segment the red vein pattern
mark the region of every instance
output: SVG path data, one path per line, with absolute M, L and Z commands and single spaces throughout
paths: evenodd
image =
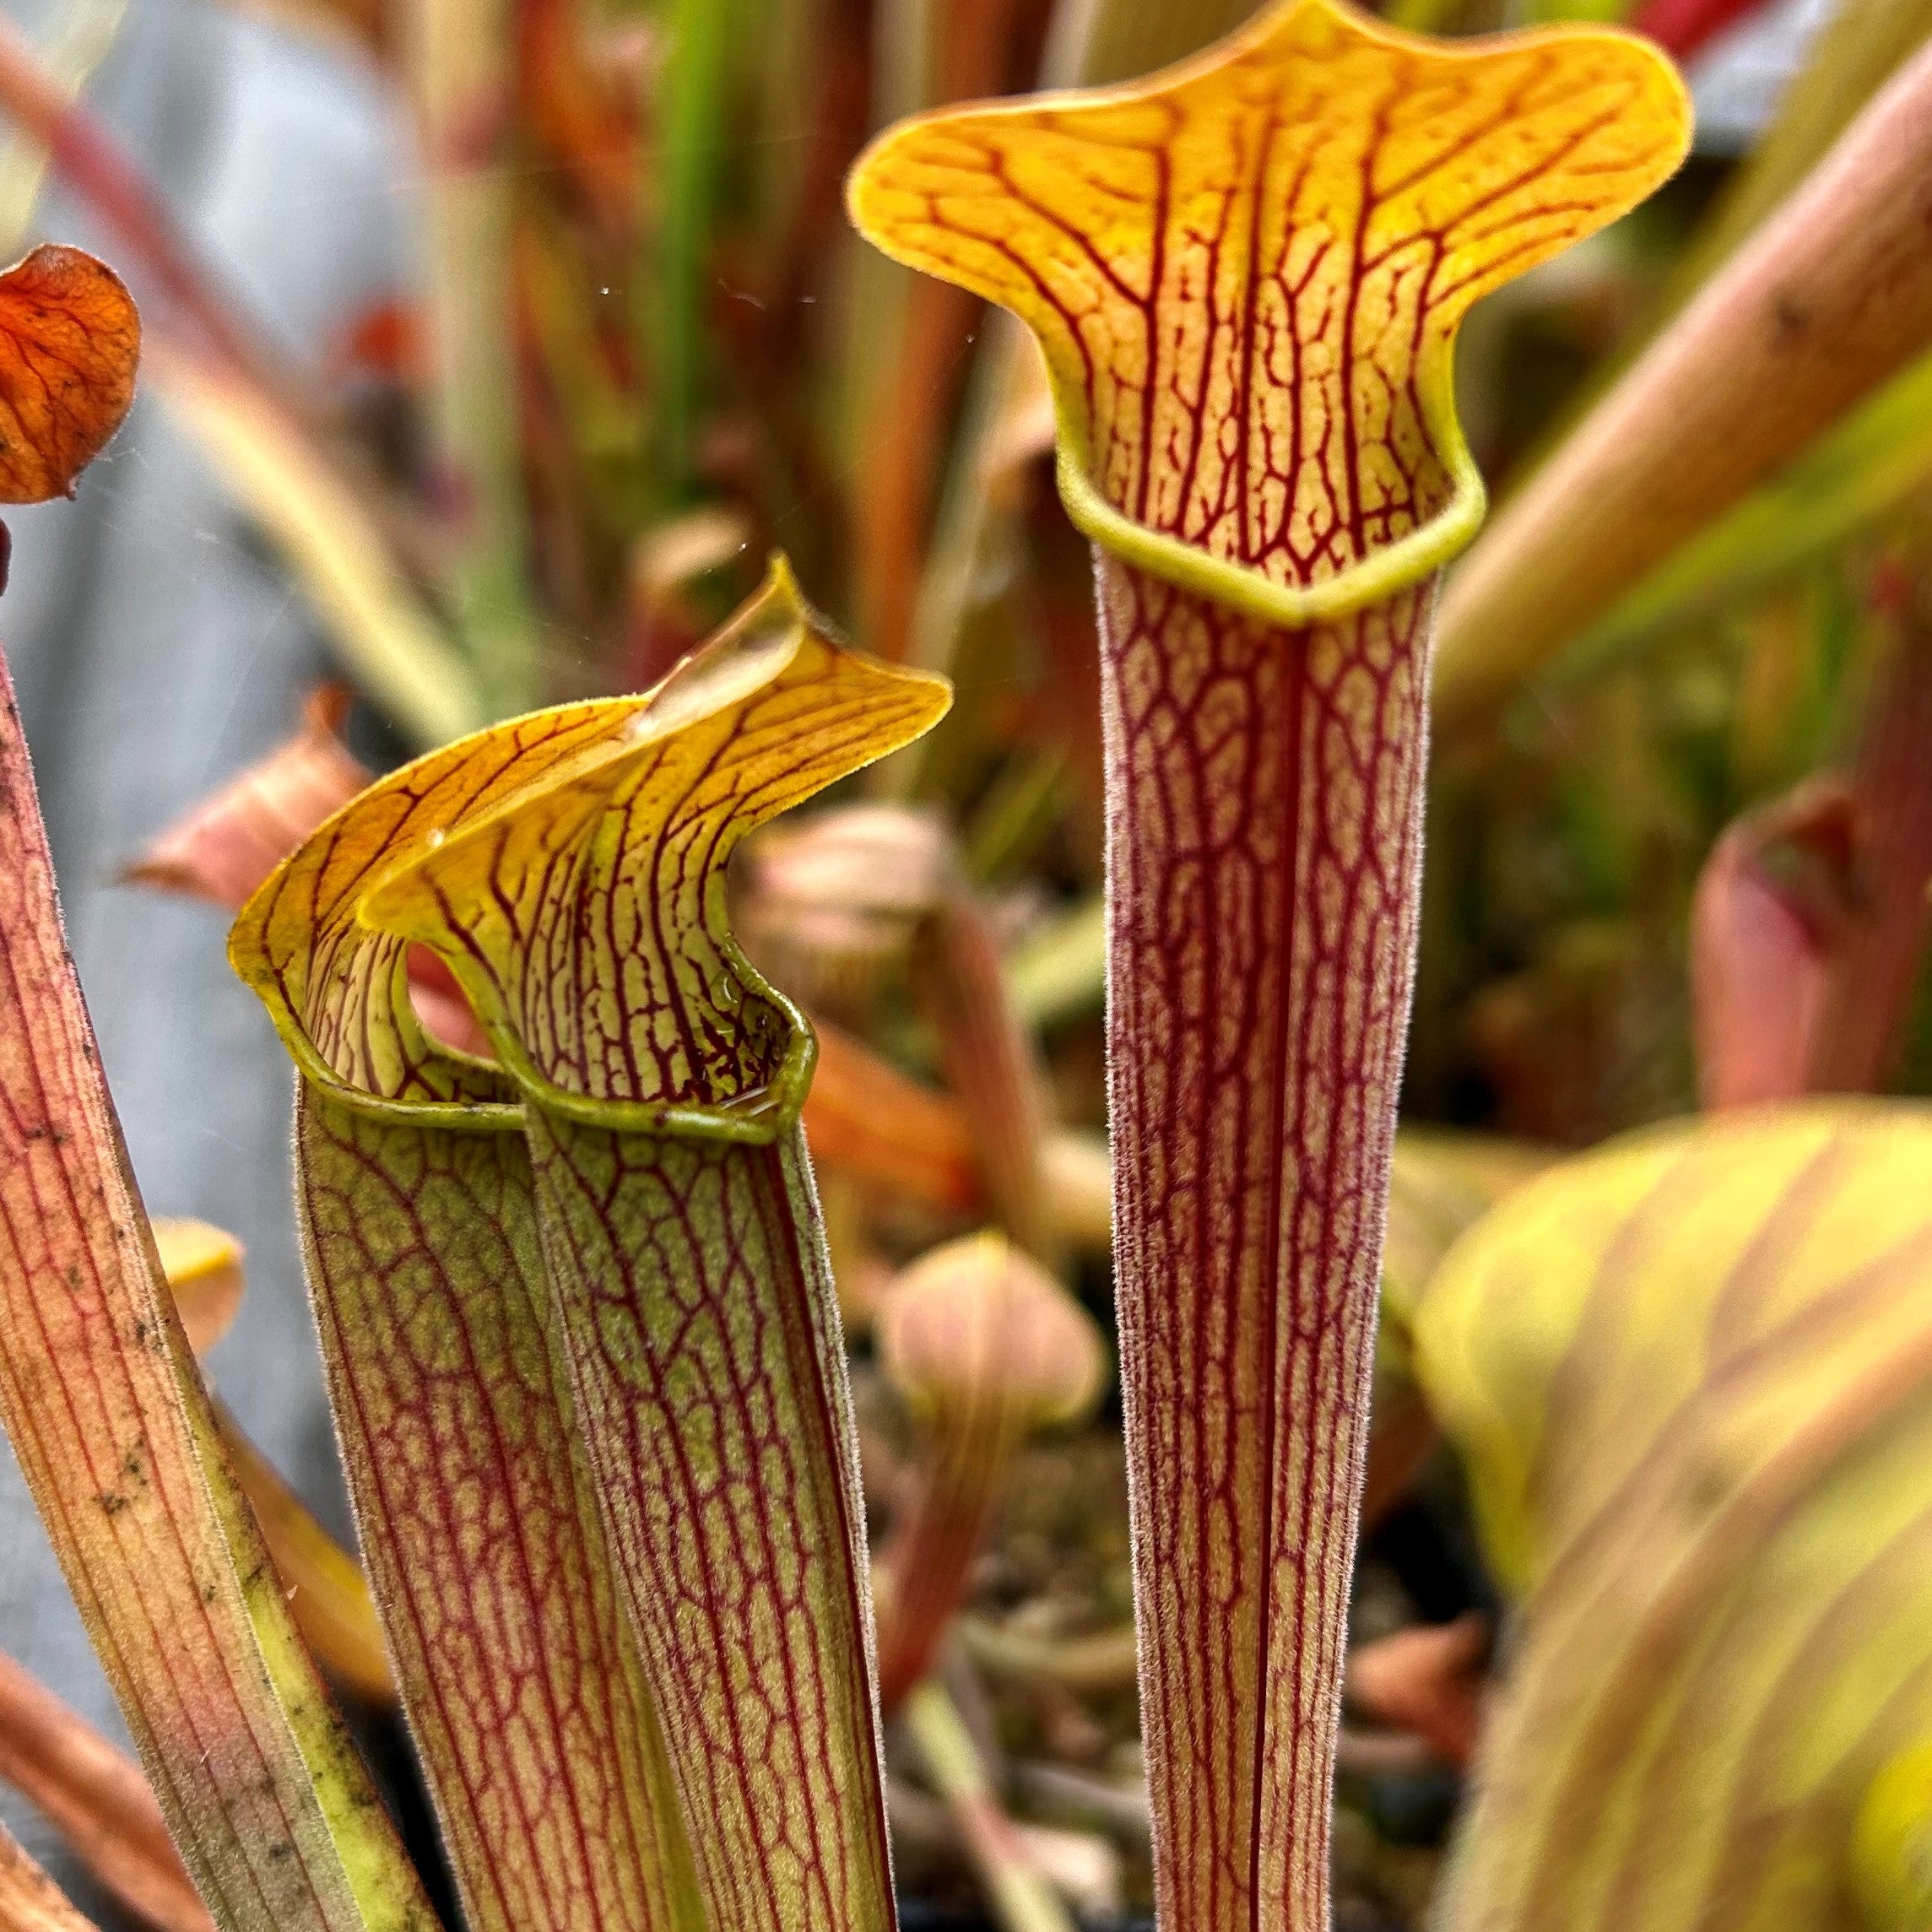
M 293 1626 L 252 1518 L 229 1476 L 204 1390 L 176 1316 L 133 1180 L 61 928 L 51 870 L 10 684 L 0 667 L 0 1414 L 187 1867 L 221 1925 L 268 1932 L 379 1927 L 429 1932 L 435 1922 Z
M 1103 717 L 1116 785 L 1110 808 L 1110 1055 L 1123 1377 L 1134 1446 L 1138 1610 L 1156 1639 L 1144 1652 L 1144 1712 L 1156 1815 L 1188 1859 L 1169 1870 L 1165 1924 L 1202 1928 L 1278 1922 L 1325 1897 L 1329 1787 L 1372 1349 L 1376 1286 L 1414 944 L 1424 733 L 1417 644 L 1429 593 L 1293 640 L 1109 562 L 1102 563 Z
M 712 1922 L 744 1932 L 885 1929 L 894 1924 L 875 1728 L 866 1555 L 842 1338 L 800 1133 L 793 1127 L 770 1147 L 614 1134 L 536 1112 L 531 1117 L 538 1204 L 560 1293 L 591 1456 L 612 1518 L 621 1576 L 658 1687 L 686 1809 L 715 1821 L 697 1843 Z
M 598 1508 L 551 1326 L 555 1318 L 538 1245 L 528 1159 L 521 1137 L 376 1121 L 311 1088 L 299 1101 L 297 1143 L 305 1243 L 335 1410 L 371 1572 L 412 1724 L 436 1778 L 438 1806 L 474 1927 L 698 1928 L 702 1923 L 661 1734 L 618 1603 Z
M 1475 299 L 1633 205 L 1675 166 L 1688 133 L 1681 84 L 1654 51 L 1611 32 L 1567 30 L 1444 46 L 1384 30 L 1338 0 L 1283 0 L 1215 51 L 1129 87 L 931 114 L 886 132 L 853 171 L 853 218 L 885 251 L 1014 309 L 1042 348 L 1060 418 L 1062 491 L 1096 547 L 1108 805 L 1110 1070 L 1119 1310 L 1159 1918 L 1167 1932 L 1325 1924 L 1329 1792 L 1390 1150 L 1415 948 L 1431 575 L 1480 506 L 1449 398 L 1453 329 Z M 1329 603 L 1284 630 L 1292 597 L 1319 587 Z
M 894 1918 L 879 1762 L 866 1552 L 837 1307 L 797 1116 L 811 1049 L 802 1021 L 752 972 L 724 926 L 723 868 L 738 841 L 762 821 L 925 728 L 946 703 L 943 684 L 841 652 L 819 633 L 781 578 L 667 684 L 609 761 L 537 791 L 424 852 L 364 903 L 371 923 L 447 958 L 522 1091 L 544 1247 L 585 1441 L 608 1521 L 614 1561 L 657 1703 L 711 1922 L 756 1932 L 890 1929 Z
M 754 1932 L 890 1927 L 892 1910 L 875 1720 L 863 1529 L 836 1308 L 796 1117 L 811 1053 L 801 1022 L 744 963 L 723 925 L 722 866 L 737 840 L 764 818 L 920 731 L 945 706 L 939 681 L 869 664 L 822 639 L 781 566 L 760 597 L 649 695 L 517 720 L 393 774 L 311 840 L 245 912 L 233 950 L 310 1073 L 300 1146 L 318 1307 L 387 1624 L 479 1918 L 506 1926 L 623 1924 L 622 1785 L 606 1762 L 649 1751 L 672 1795 L 652 1815 L 661 1834 L 679 1821 L 691 1877 L 663 1886 L 675 1911 Z M 407 1003 L 406 944 L 436 948 L 469 994 L 502 1069 L 450 1053 L 423 1033 Z M 609 1637 L 609 1600 L 621 1627 L 628 1676 L 597 1664 Z

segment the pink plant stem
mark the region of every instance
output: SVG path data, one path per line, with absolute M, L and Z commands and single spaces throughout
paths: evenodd
M 1425 738 L 1423 652 L 1433 587 L 1416 587 L 1354 619 L 1290 635 L 1150 578 L 1097 552 L 1108 798 L 1109 1024 L 1119 1314 L 1159 1919 L 1166 1932 L 1326 1927 L 1329 1804 L 1347 1602 L 1364 1453 L 1378 1260 L 1415 938 Z
M 0 1417 L 194 1886 L 226 1926 L 352 1932 L 423 1932 L 435 1922 L 275 1590 L 260 1590 L 271 1563 L 252 1517 L 219 1459 L 215 1422 L 156 1256 L 63 934 L 48 849 L 12 685 L 0 659 Z M 368 1891 L 359 1897 L 346 1881 L 345 1843 L 363 1858 Z M 343 1807 L 326 1816 L 318 1791 Z
M 1053 1266 L 1060 1247 L 1049 1215 L 1042 1155 L 1051 1122 L 1045 1086 L 1032 1040 L 1013 1007 L 990 922 L 971 888 L 961 885 L 950 892 L 924 923 L 916 955 L 940 1041 L 941 1063 L 973 1136 L 993 1215 L 1020 1246 Z
M 879 1693 L 882 1709 L 889 1717 L 931 1666 L 947 1626 L 966 1597 L 969 1578 L 1009 1463 L 1015 1431 L 996 1415 L 975 1425 L 969 1417 L 937 1431 L 930 1465 L 921 1471 L 916 1494 L 879 1561 L 887 1582 L 879 1626 Z

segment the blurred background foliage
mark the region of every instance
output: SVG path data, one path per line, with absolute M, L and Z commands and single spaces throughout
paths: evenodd
M 858 244 L 841 215 L 842 174 L 870 129 L 919 106 L 977 95 L 1130 75 L 1205 42 L 1245 11 L 1237 1 L 679 0 L 630 8 L 575 0 L 275 0 L 294 30 L 354 41 L 412 108 L 422 165 L 420 279 L 354 322 L 325 368 L 279 367 L 194 262 L 176 261 L 153 375 L 309 583 L 344 661 L 403 746 L 525 705 L 648 682 L 750 588 L 772 547 L 786 549 L 814 597 L 866 647 L 949 669 L 962 701 L 946 731 L 888 773 L 885 795 L 937 808 L 960 830 L 965 864 L 995 893 L 1009 963 L 1056 1052 L 1063 1109 L 1099 1124 L 1098 755 L 1087 562 L 1053 494 L 1031 352 L 963 293 L 906 275 Z M 1491 717 L 1439 741 L 1422 974 L 1408 1080 L 1412 1114 L 1578 1145 L 1690 1105 L 1696 1092 L 1686 934 L 1697 874 L 1725 825 L 1817 771 L 1854 768 L 1874 705 L 1921 657 L 1932 464 L 1932 366 L 1895 378 L 1755 499 L 1687 540 Z M 1747 77 L 1684 174 L 1636 217 L 1492 300 L 1467 330 L 1459 372 L 1466 422 L 1491 486 L 1505 499 L 1816 158 L 1925 31 L 1932 9 L 1910 0 L 1808 8 L 1654 3 L 1637 21 L 1718 74 L 1741 35 L 1796 73 L 1783 89 Z M 14 100 L 71 87 L 112 41 L 111 0 L 78 0 L 36 53 L 15 41 L 0 69 Z M 1442 33 L 1628 14 L 1613 0 L 1393 0 L 1391 19 Z M 1932 1033 L 1917 1013 L 1885 1071 L 1908 1087 L 1932 1071 Z M 32 150 L 15 149 L 1 204 L 24 219 Z M 155 210 L 134 210 L 134 239 L 165 265 L 171 243 Z
M 1009 963 L 1058 1051 L 1066 1107 L 1098 1125 L 1098 730 L 1085 555 L 1053 497 L 1031 352 L 962 292 L 910 277 L 862 247 L 842 219 L 842 175 L 872 128 L 946 100 L 1134 74 L 1211 40 L 1247 11 L 1240 0 L 273 0 L 292 30 L 354 42 L 410 109 L 419 145 L 420 276 L 354 322 L 323 368 L 281 366 L 127 183 L 68 92 L 112 45 L 120 0 L 73 0 L 35 49 L 9 35 L 0 82 L 17 119 L 63 127 L 74 184 L 121 212 L 165 290 L 151 374 L 307 582 L 350 673 L 403 746 L 538 702 L 649 682 L 751 587 L 771 549 L 787 549 L 812 594 L 867 647 L 948 669 L 962 696 L 947 731 L 888 773 L 884 794 L 938 808 L 960 831 L 965 863 L 996 893 Z M 1872 712 L 1923 657 L 1932 463 L 1932 364 L 1897 376 L 1749 501 L 1698 530 L 1492 715 L 1439 741 L 1421 981 L 1408 1076 L 1412 1114 L 1579 1145 L 1690 1105 L 1696 1093 L 1686 934 L 1697 874 L 1724 826 L 1818 771 L 1855 769 Z M 1442 33 L 1628 15 L 1712 79 L 1718 110 L 1691 165 L 1637 216 L 1490 302 L 1467 329 L 1459 372 L 1465 420 L 1491 487 L 1505 500 L 1797 181 L 1927 31 L 1921 0 L 1757 7 L 1727 0 L 1389 0 L 1396 24 Z M 1915 1010 L 1882 1070 L 1909 1087 L 1932 1072 L 1932 1021 Z M 8 152 L 0 210 L 24 226 L 40 161 L 27 144 Z
M 0 27 L 0 108 L 25 134 L 0 152 L 0 228 L 24 235 L 50 142 L 69 186 L 109 225 L 148 307 L 149 386 L 195 437 L 306 592 L 356 695 L 347 736 L 375 764 L 522 707 L 650 683 L 756 586 L 772 549 L 861 646 L 948 672 L 960 696 L 944 728 L 871 776 L 841 813 L 754 841 L 737 882 L 745 943 L 826 1024 L 813 1139 L 847 1316 L 861 1334 L 893 1269 L 986 1207 L 1107 1310 L 1101 756 L 1090 562 L 1053 489 L 1050 416 L 1030 349 L 1003 318 L 867 251 L 843 220 L 842 179 L 870 132 L 923 106 L 1135 75 L 1208 43 L 1248 12 L 1240 0 L 235 0 L 369 64 L 414 130 L 415 273 L 348 324 L 325 358 L 296 367 L 259 337 L 85 109 L 84 82 L 114 43 L 124 0 L 66 0 L 35 41 Z M 1437 730 L 1407 1120 L 1572 1149 L 1705 1104 L 1819 1090 L 1932 1090 L 1932 1002 L 1923 972 L 1932 809 L 1932 334 L 1738 499 L 1714 505 L 1491 704 L 1446 714 Z M 1705 128 L 1689 166 L 1636 215 L 1492 298 L 1464 330 L 1458 379 L 1470 441 L 1504 512 L 1932 33 L 1929 0 L 1386 0 L 1395 24 L 1449 35 L 1563 20 L 1625 21 L 1657 35 L 1688 67 Z M 978 1679 L 948 1679 L 1068 1892 L 1099 1916 L 1145 1893 L 1145 1839 L 1121 1789 L 1136 1767 L 1119 1441 L 1107 1415 L 1072 1443 L 1027 1446 L 958 1638 Z M 1345 1749 L 1338 1861 L 1388 1923 L 1422 1911 L 1453 1788 L 1437 1755 Z M 1496 1607 L 1458 1502 L 1399 1507 L 1430 1440 L 1426 1425 L 1371 1507 L 1357 1637 Z M 1462 1228 L 1547 1151 L 1450 1161 L 1415 1139 L 1398 1168 L 1388 1288 L 1399 1307 Z M 877 1373 L 858 1372 L 869 1496 L 888 1518 L 915 1437 Z M 959 1863 L 944 1819 L 896 1792 L 903 1876 L 943 1896 Z M 298 742 L 327 761 L 334 714 Z M 1428 1671 L 1439 1741 L 1448 1665 Z

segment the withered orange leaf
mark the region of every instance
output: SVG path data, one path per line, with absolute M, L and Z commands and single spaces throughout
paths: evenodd
M 300 725 L 290 739 L 166 829 L 126 871 L 125 879 L 205 899 L 236 911 L 281 860 L 324 820 L 371 782 L 371 774 L 345 749 L 338 734 L 349 697 L 344 686 L 324 684 L 305 701 Z
M 140 324 L 133 299 L 115 272 L 82 250 L 46 243 L 0 277 L 0 502 L 30 503 L 73 493 L 75 479 L 117 430 L 132 403 L 139 353 Z

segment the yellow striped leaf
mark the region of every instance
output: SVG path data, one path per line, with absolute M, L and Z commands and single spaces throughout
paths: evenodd
M 1894 1772 L 1860 1837 L 1859 1821 L 1891 1764 L 1932 1734 L 1932 1109 L 1843 1102 L 1761 1110 L 1658 1130 L 1565 1166 L 1507 1200 L 1453 1249 L 1415 1319 L 1416 1370 L 1440 1420 L 1464 1455 L 1492 1562 L 1522 1600 L 1522 1634 L 1483 1745 L 1475 1796 L 1442 1904 L 1445 1927 L 1745 1932 L 1843 1926 L 1856 1842 L 1874 1897 L 1902 1897 L 1932 1814 L 1932 1786 Z

